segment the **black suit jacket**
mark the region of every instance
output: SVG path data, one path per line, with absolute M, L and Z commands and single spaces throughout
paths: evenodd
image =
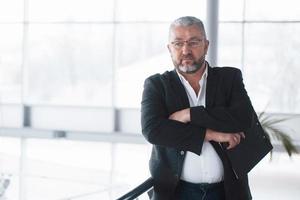
M 228 67 L 208 67 L 208 73 L 206 91 L 206 106 L 191 107 L 191 123 L 182 123 L 178 121 L 168 119 L 169 116 L 176 111 L 190 107 L 188 98 L 184 88 L 175 70 L 166 72 L 163 74 L 156 74 L 146 79 L 144 85 L 141 112 L 142 132 L 144 136 L 153 146 L 152 152 L 149 164 L 151 174 L 154 180 L 154 191 L 152 199 L 159 200 L 175 199 L 173 195 L 181 175 L 181 172 L 186 151 L 190 151 L 200 155 L 205 136 L 206 128 L 229 133 L 242 132 L 248 133 L 256 116 L 244 86 L 241 73 L 239 69 Z M 221 145 L 215 142 L 211 142 L 213 146 L 223 162 L 226 199 L 231 200 L 246 200 L 251 198 L 248 182 L 247 173 L 241 174 L 237 177 L 233 169 L 229 158 L 226 151 L 222 149 Z

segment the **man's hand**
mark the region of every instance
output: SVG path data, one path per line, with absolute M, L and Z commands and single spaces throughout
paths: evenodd
M 188 109 L 184 109 L 173 113 L 169 116 L 169 119 L 179 121 L 185 123 L 190 122 L 190 108 L 186 108 Z
M 245 134 L 243 132 L 237 133 L 226 133 L 215 131 L 211 129 L 206 129 L 206 134 L 205 138 L 207 141 L 224 142 L 229 144 L 227 148 L 227 149 L 231 149 L 238 145 L 240 142 L 243 137 L 243 139 L 245 138 Z

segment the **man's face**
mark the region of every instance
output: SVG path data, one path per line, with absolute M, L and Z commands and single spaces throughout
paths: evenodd
M 200 29 L 196 25 L 188 26 L 187 27 L 181 26 L 174 27 L 170 33 L 168 48 L 171 55 L 172 60 L 176 69 L 183 73 L 194 73 L 200 69 L 203 64 L 205 60 L 205 55 L 206 55 L 209 43 Z

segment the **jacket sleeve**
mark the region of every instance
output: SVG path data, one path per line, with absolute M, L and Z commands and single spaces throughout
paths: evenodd
M 145 138 L 151 143 L 157 145 L 165 146 L 193 152 L 200 155 L 205 135 L 206 129 L 195 125 L 190 123 L 185 124 L 177 121 L 168 119 L 169 115 L 167 111 L 166 104 L 164 96 L 163 86 L 158 77 L 154 78 L 151 77 L 145 80 L 141 106 L 141 116 L 142 132 Z
M 191 119 L 191 123 L 199 126 L 209 128 L 218 131 L 231 133 L 234 132 L 240 132 L 244 131 L 250 127 L 252 123 L 254 111 L 250 100 L 244 87 L 241 71 L 236 68 L 234 75 L 230 81 L 232 83 L 229 89 L 229 94 L 227 98 L 228 105 L 224 106 L 219 106 L 206 108 L 202 106 L 193 107 L 190 109 Z

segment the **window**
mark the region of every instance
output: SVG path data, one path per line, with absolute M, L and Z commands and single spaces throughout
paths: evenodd
M 260 112 L 263 111 L 279 113 L 300 113 L 300 108 L 299 103 L 300 99 L 299 94 L 300 90 L 298 86 L 300 83 L 298 78 L 300 71 L 298 65 L 300 61 L 297 53 L 300 43 L 299 39 L 295 33 L 299 32 L 300 27 L 299 18 L 300 20 L 298 1 L 293 0 L 283 1 L 273 1 L 269 0 L 259 1 L 246 0 L 242 1 L 235 0 L 231 0 L 225 2 L 221 1 L 220 8 L 219 57 L 218 63 L 222 66 L 229 65 L 237 67 L 242 69 L 246 87 L 256 111 Z M 235 9 L 228 9 L 229 7 Z

